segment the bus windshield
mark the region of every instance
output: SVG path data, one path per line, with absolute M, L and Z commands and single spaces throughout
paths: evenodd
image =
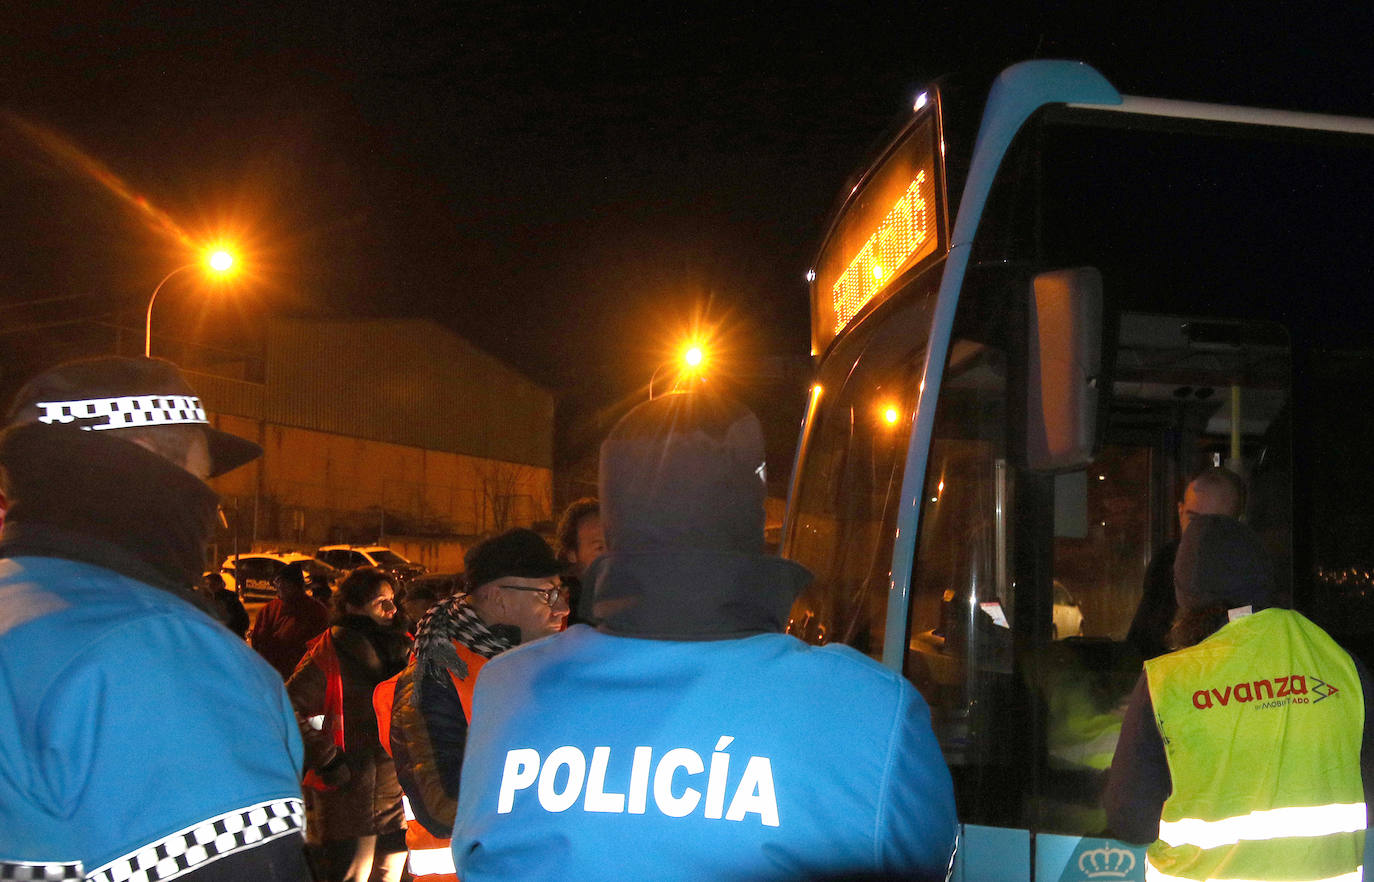
M 816 579 L 794 606 L 790 631 L 812 642 L 844 642 L 876 658 L 881 657 L 893 539 L 891 528 L 902 482 L 906 448 L 930 326 L 938 264 L 898 299 L 883 305 L 881 311 L 847 337 L 826 362 L 818 378 L 821 400 L 809 428 L 807 467 L 793 503 L 788 555 L 811 569 Z

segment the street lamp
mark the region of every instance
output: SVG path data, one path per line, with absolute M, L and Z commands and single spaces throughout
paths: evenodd
M 192 262 L 178 267 L 169 272 L 156 286 L 148 302 L 145 325 L 145 357 L 151 357 L 151 319 L 153 306 L 158 293 L 161 289 L 172 277 L 185 270 L 202 265 L 198 262 Z M 218 249 L 209 254 L 206 258 L 205 265 L 208 269 L 217 274 L 223 274 L 229 271 L 234 265 L 234 257 L 229 251 Z
M 226 272 L 231 269 L 234 263 L 234 257 L 230 252 L 223 250 L 217 250 L 210 254 L 207 262 L 211 268 L 217 272 Z
M 700 373 L 706 359 L 705 353 L 701 345 L 695 344 L 689 344 L 680 357 L 680 364 L 675 361 L 665 362 L 657 367 L 651 376 L 649 387 L 649 399 L 654 400 L 654 385 L 658 375 L 665 367 L 675 366 L 680 369 L 671 391 L 676 391 L 681 385 L 683 378 Z

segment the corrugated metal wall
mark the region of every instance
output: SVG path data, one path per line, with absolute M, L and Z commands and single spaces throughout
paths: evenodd
M 268 323 L 265 378 L 257 413 L 246 412 L 256 405 L 241 383 L 197 376 L 193 380 L 210 410 L 264 418 L 267 422 L 422 448 L 550 468 L 553 462 L 554 397 L 552 393 L 438 325 L 423 320 L 303 320 L 275 319 Z
M 232 414 L 258 420 L 263 418 L 265 395 L 265 387 L 261 384 L 222 377 L 183 369 L 183 373 L 199 396 L 207 409 L 215 413 Z

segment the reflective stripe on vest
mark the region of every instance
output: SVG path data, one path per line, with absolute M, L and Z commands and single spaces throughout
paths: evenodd
M 409 853 L 409 869 L 412 875 L 417 877 L 429 875 L 454 875 L 456 871 L 451 849 L 447 848 L 430 848 L 428 849 L 412 849 Z
M 418 880 L 425 878 L 446 879 L 456 879 L 456 870 L 453 859 L 450 841 L 429 834 L 415 819 L 408 798 L 403 795 L 402 799 L 407 825 L 405 836 L 409 853 L 408 864 L 411 874 Z
M 1193 882 L 1193 880 L 1164 873 L 1147 862 L 1145 876 L 1146 882 Z M 1362 867 L 1350 873 L 1318 880 L 1303 880 L 1303 882 L 1362 882 Z M 1215 880 L 1215 882 L 1271 882 L 1271 880 L 1257 880 L 1233 879 L 1229 877 L 1223 880 Z
M 1292 807 L 1255 811 L 1245 815 L 1210 822 L 1197 819 L 1184 819 L 1176 821 L 1160 821 L 1158 838 L 1170 846 L 1195 845 L 1202 850 L 1236 844 L 1243 840 L 1253 841 L 1293 837 L 1316 837 L 1335 833 L 1360 831 L 1366 828 L 1366 806 L 1362 803 L 1301 807 Z

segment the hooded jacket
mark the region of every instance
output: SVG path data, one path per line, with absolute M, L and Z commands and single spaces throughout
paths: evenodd
M 302 851 L 303 811 L 298 781 L 302 746 L 280 678 L 254 652 L 198 607 L 192 586 L 215 508 L 216 497 L 201 481 L 163 458 L 124 440 L 66 428 L 29 425 L 9 430 L 0 441 L 0 462 L 8 474 L 9 507 L 0 543 L 0 876 L 7 878 L 150 878 L 185 870 L 179 877 L 198 881 L 309 879 Z M 175 785 L 190 774 L 196 786 Z
M 812 647 L 782 633 L 792 601 L 811 576 L 799 565 L 762 554 L 764 479 L 762 433 L 751 412 L 717 399 L 695 394 L 665 396 L 630 412 L 602 447 L 600 499 L 608 549 L 587 571 L 600 628 L 582 625 L 503 654 L 487 664 L 476 687 L 453 842 L 458 875 L 467 882 L 492 879 L 635 878 L 802 878 L 832 873 L 876 871 L 942 879 L 949 864 L 956 826 L 951 781 L 932 732 L 925 702 L 905 680 L 845 646 Z

